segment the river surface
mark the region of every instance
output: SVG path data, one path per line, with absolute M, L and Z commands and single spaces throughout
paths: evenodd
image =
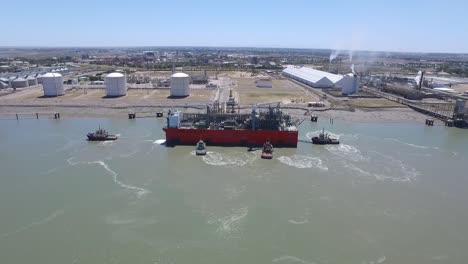
M 200 157 L 194 155 L 194 146 L 180 146 L 172 148 L 164 146 L 163 119 L 74 119 L 58 120 L 0 120 L 0 263 L 10 264 L 29 263 L 59 264 L 68 263 L 145 263 L 149 264 L 196 263 L 210 264 L 239 263 L 315 264 L 442 263 L 468 263 L 468 130 L 442 127 L 427 127 L 422 124 L 347 123 L 343 121 L 311 123 L 306 121 L 300 126 L 300 139 L 305 141 L 323 128 L 338 136 L 342 144 L 337 146 L 318 146 L 301 142 L 297 149 L 275 149 L 273 160 L 261 160 L 259 151 L 248 152 L 246 148 L 209 147 L 208 156 Z M 119 141 L 100 143 L 84 141 L 86 134 L 100 126 L 120 135 Z

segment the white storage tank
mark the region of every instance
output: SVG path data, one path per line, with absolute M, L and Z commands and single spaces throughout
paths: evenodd
M 6 83 L 0 80 L 0 89 L 5 89 L 9 87 L 8 83 Z
M 42 76 L 42 84 L 44 92 L 44 96 L 49 97 L 64 95 L 65 94 L 65 90 L 63 84 L 63 78 L 61 74 L 57 73 L 47 73 Z
M 27 79 L 29 87 L 30 86 L 34 86 L 38 84 L 38 82 L 36 78 L 32 76 L 29 76 Z
M 108 74 L 105 78 L 106 92 L 106 96 L 109 97 L 116 97 L 123 96 L 127 95 L 126 76 L 120 73 L 115 72 Z
M 11 82 L 11 86 L 14 88 L 21 88 L 28 87 L 28 81 L 25 79 L 21 77 L 15 79 Z
M 185 97 L 190 95 L 190 87 L 189 89 L 190 81 L 190 76 L 184 73 L 174 73 L 171 77 L 170 92 L 170 96 L 173 97 Z

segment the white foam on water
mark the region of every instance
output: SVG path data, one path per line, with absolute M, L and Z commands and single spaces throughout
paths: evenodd
M 232 210 L 229 214 L 223 217 L 218 218 L 216 217 L 212 217 L 208 220 L 208 224 L 214 224 L 218 225 L 217 229 L 215 230 L 219 233 L 224 234 L 230 234 L 238 230 L 239 227 L 243 220 L 248 214 L 248 207 L 243 207 L 236 209 Z
M 310 262 L 300 258 L 293 256 L 285 255 L 280 257 L 279 257 L 272 260 L 272 262 L 276 263 L 279 262 L 295 263 L 312 264 L 316 264 L 316 262 Z
M 166 141 L 165 139 L 160 139 L 153 141 L 153 144 L 162 145 L 163 145 L 167 142 Z
M 391 138 L 383 138 L 386 140 L 391 141 L 404 145 L 409 146 L 414 148 L 425 149 L 434 149 L 438 150 L 441 148 L 437 147 L 427 146 L 418 145 L 401 141 L 397 139 Z
M 56 148 L 56 153 L 62 152 L 73 148 L 76 145 L 82 141 L 70 140 L 68 140 L 63 146 L 57 149 Z
M 77 158 L 73 156 L 71 157 L 66 160 L 69 165 L 72 166 L 76 165 L 79 163 L 75 163 L 72 161 L 76 159 Z
M 246 187 L 244 186 L 238 188 L 234 187 L 229 187 L 225 189 L 226 194 L 225 195 L 226 198 L 230 200 L 232 200 L 239 197 L 240 195 L 246 191 Z
M 446 260 L 450 257 L 447 255 L 440 255 L 432 257 L 432 259 L 440 261 L 445 260 Z
M 137 192 L 137 196 L 140 197 L 150 192 L 146 189 L 130 185 L 125 184 L 119 180 L 117 179 L 118 174 L 114 171 L 103 161 L 91 161 L 93 162 L 88 162 L 88 164 L 97 164 L 101 166 L 108 172 L 112 175 L 114 183 L 124 188 L 126 188 L 130 190 L 133 190 Z
M 400 173 L 395 172 L 395 169 L 398 168 L 397 166 L 391 171 L 394 172 L 392 176 L 387 175 L 382 173 L 382 170 L 378 173 L 368 171 L 361 168 L 352 163 L 348 163 L 344 164 L 345 167 L 355 171 L 359 173 L 360 175 L 370 179 L 374 179 L 378 181 L 382 181 L 405 182 L 413 182 L 420 173 L 416 169 L 408 167 L 401 161 L 398 160 L 394 162 L 400 163 Z M 392 164 L 387 166 L 393 166 Z
M 66 160 L 69 165 L 71 166 L 75 166 L 81 164 L 88 164 L 90 165 L 95 164 L 99 165 L 105 169 L 112 177 L 114 183 L 124 188 L 131 190 L 136 191 L 137 197 L 139 198 L 148 193 L 150 193 L 150 191 L 146 189 L 130 185 L 125 184 L 119 180 L 117 179 L 118 174 L 114 171 L 103 161 L 80 162 L 74 162 L 72 161 L 76 159 L 76 157 L 71 157 Z
M 330 152 L 341 157 L 349 159 L 355 161 L 359 161 L 366 160 L 366 158 L 362 155 L 360 150 L 353 146 L 345 144 L 339 144 L 337 145 L 326 145 L 325 148 L 326 149 Z
M 319 130 L 315 131 L 311 131 L 306 133 L 306 138 L 310 140 L 315 136 L 318 136 L 321 132 L 322 134 L 323 130 Z M 342 136 L 344 136 L 344 134 L 336 134 L 326 131 L 324 132 L 328 133 L 332 138 L 334 138 L 338 139 Z
M 33 222 L 25 226 L 19 228 L 13 231 L 5 233 L 0 235 L 0 239 L 3 239 L 8 237 L 25 231 L 31 228 L 38 226 L 43 225 L 53 220 L 63 214 L 64 214 L 64 210 L 60 209 L 62 210 L 57 210 L 50 214 L 44 218 L 38 221 Z
M 302 169 L 305 168 L 310 168 L 315 167 L 324 170 L 328 170 L 328 167 L 325 166 L 320 158 L 316 157 L 312 157 L 301 155 L 294 155 L 292 156 L 281 156 L 277 158 L 279 161 L 287 165 Z
M 45 172 L 41 173 L 41 175 L 49 175 L 55 172 L 60 170 L 61 169 L 65 167 L 66 166 L 58 166 L 56 167 L 55 167 Z
M 107 146 L 111 146 L 113 145 L 115 141 L 101 141 L 103 142 L 99 142 L 98 146 L 103 147 Z
M 384 256 L 381 257 L 376 260 L 368 261 L 361 262 L 364 264 L 377 264 L 384 263 L 386 261 L 386 257 Z
M 139 152 L 138 150 L 135 150 L 127 153 L 119 154 L 119 157 L 124 158 L 128 158 L 132 156 L 133 156 Z
M 142 226 L 146 226 L 151 225 L 157 223 L 157 220 L 152 218 L 142 218 L 140 217 L 126 216 L 110 215 L 106 217 L 105 218 L 105 222 L 109 224 L 116 225 L 123 225 Z
M 296 220 L 291 219 L 287 221 L 290 223 L 296 225 L 300 225 L 309 223 L 309 220 L 305 219 L 305 220 L 296 221 Z
M 251 162 L 257 157 L 253 153 L 234 153 L 233 154 L 227 153 L 221 153 L 212 151 L 208 151 L 202 158 L 205 163 L 210 165 L 217 166 L 238 167 L 242 167 Z

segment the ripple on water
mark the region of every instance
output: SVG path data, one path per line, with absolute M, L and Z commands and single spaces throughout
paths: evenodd
M 287 165 L 302 169 L 305 168 L 311 168 L 313 167 L 318 168 L 322 170 L 328 170 L 328 167 L 325 166 L 320 158 L 301 155 L 295 155 L 291 156 L 281 156 L 277 158 L 279 161 Z
M 316 264 L 316 262 L 310 262 L 300 258 L 293 256 L 292 256 L 287 255 L 283 256 L 273 259 L 272 262 L 277 263 L 277 262 L 284 263 L 294 263 L 311 264 Z
M 378 157 L 378 155 L 374 155 L 369 161 L 370 162 L 356 164 L 348 162 L 345 163 L 344 166 L 358 173 L 359 176 L 380 181 L 407 182 L 411 182 L 415 180 L 421 173 L 414 168 L 408 165 L 402 161 L 392 157 L 386 155 L 382 157 Z
M 414 144 L 401 141 L 397 139 L 391 138 L 385 138 L 385 140 L 390 141 L 403 145 L 408 146 L 413 148 L 424 149 L 432 149 L 439 150 L 439 147 L 426 146 Z
M 243 207 L 234 209 L 226 215 L 221 217 L 212 216 L 207 220 L 208 224 L 213 225 L 217 225 L 217 232 L 223 235 L 231 235 L 235 232 L 239 230 L 241 224 L 245 218 L 248 214 L 248 207 Z

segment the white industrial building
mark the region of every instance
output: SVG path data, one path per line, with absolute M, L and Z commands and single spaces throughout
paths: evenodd
M 283 70 L 283 74 L 302 83 L 306 84 L 313 87 L 320 88 L 330 88 L 334 87 L 334 84 L 340 80 L 342 76 L 322 71 L 321 71 L 306 67 L 294 66 L 289 66 Z
M 0 89 L 5 89 L 9 87 L 8 83 L 6 83 L 0 80 Z
M 170 92 L 170 96 L 173 97 L 185 97 L 190 95 L 190 76 L 184 73 L 174 73 L 171 77 Z
M 21 88 L 28 87 L 28 81 L 25 79 L 21 77 L 17 78 L 11 81 L 11 86 L 14 88 Z
M 34 86 L 38 84 L 37 78 L 36 78 L 32 76 L 28 76 L 27 79 L 29 87 L 30 86 Z
M 116 97 L 123 96 L 127 95 L 127 87 L 126 78 L 123 74 L 115 72 L 116 73 L 112 73 L 108 74 L 105 78 L 106 92 L 106 96 L 109 97 Z
M 38 84 L 42 84 L 42 74 L 37 74 L 36 77 Z
M 283 71 L 283 75 L 300 82 L 315 88 L 342 88 L 342 93 L 347 95 L 350 94 L 357 93 L 359 88 L 360 78 L 356 75 L 351 73 L 347 75 L 339 75 L 326 72 L 306 67 L 296 66 L 287 66 Z
M 265 77 L 261 77 L 256 80 L 256 87 L 263 88 L 271 88 L 273 87 L 272 80 L 271 78 Z
M 44 96 L 49 97 L 59 96 L 65 94 L 65 90 L 63 84 L 63 78 L 61 74 L 57 73 L 46 73 L 41 77 L 44 94 Z

